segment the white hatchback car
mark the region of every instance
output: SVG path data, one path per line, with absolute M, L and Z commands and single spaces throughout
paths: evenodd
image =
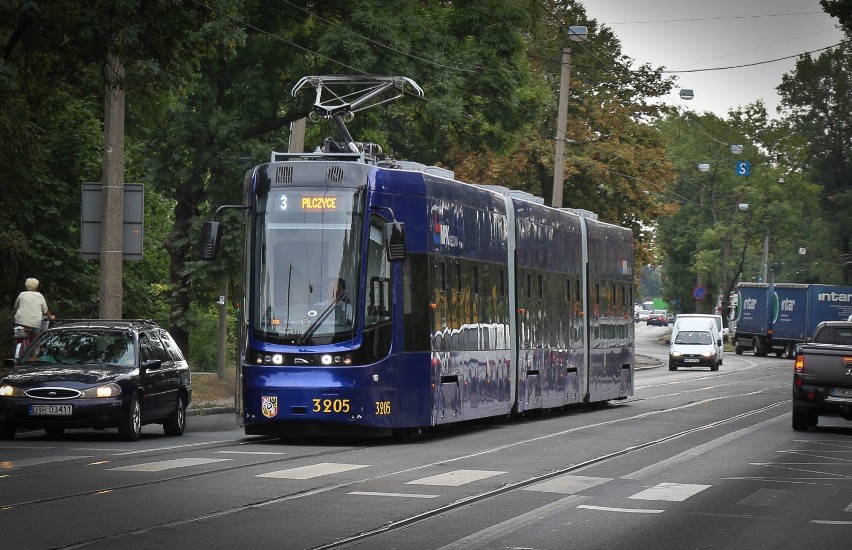
M 720 364 L 719 341 L 715 340 L 711 330 L 680 330 L 670 346 L 669 359 L 669 371 L 675 371 L 680 367 L 708 367 L 712 371 L 718 371 Z

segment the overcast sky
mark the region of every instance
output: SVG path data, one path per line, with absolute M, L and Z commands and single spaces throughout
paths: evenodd
M 822 11 L 818 0 L 582 0 L 588 16 L 611 28 L 622 44 L 622 52 L 636 61 L 636 65 L 648 62 L 656 67 L 663 66 L 668 70 L 689 70 L 722 67 L 762 62 L 831 46 L 843 40 L 845 35 L 836 27 L 837 20 Z M 725 118 L 729 109 L 747 105 L 758 99 L 763 100 L 771 117 L 775 115 L 775 109 L 780 100 L 775 90 L 784 74 L 794 69 L 795 58 L 743 68 L 677 74 L 677 89 L 665 102 L 697 112 L 711 111 Z M 688 102 L 680 99 L 677 92 L 681 87 L 694 90 L 694 99 Z

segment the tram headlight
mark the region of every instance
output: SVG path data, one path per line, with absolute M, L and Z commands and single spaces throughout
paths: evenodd
M 283 355 L 281 354 L 274 354 L 272 357 L 272 363 L 276 365 L 281 365 L 283 362 Z
M 333 357 L 329 354 L 325 354 L 321 356 L 321 364 L 326 366 L 331 365 L 333 361 Z

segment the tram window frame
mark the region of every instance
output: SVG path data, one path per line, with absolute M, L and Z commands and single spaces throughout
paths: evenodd
M 387 256 L 387 242 L 383 237 L 385 233 L 386 222 L 377 216 L 372 216 L 370 222 L 370 229 L 367 252 L 365 257 L 366 265 L 367 286 L 364 304 L 365 308 L 364 317 L 366 328 L 390 321 L 392 316 L 392 279 L 393 269 L 390 261 Z
M 438 270 L 439 284 L 437 289 L 441 292 L 446 292 L 447 288 L 447 275 L 446 262 L 442 260 L 439 261 L 437 266 Z
M 615 284 L 611 284 L 611 290 L 612 294 L 610 300 L 610 305 L 615 306 L 617 302 L 617 288 Z
M 531 301 L 532 295 L 532 280 L 531 273 L 528 272 L 525 274 L 526 278 L 526 298 Z
M 538 292 L 537 295 L 539 300 L 543 300 L 544 298 L 544 275 L 540 273 L 537 275 L 538 283 L 538 289 L 537 287 Z
M 504 269 L 500 268 L 499 270 L 499 287 L 498 292 L 499 290 L 499 296 L 502 298 L 506 296 L 506 292 L 505 277 L 506 273 Z
M 456 292 L 461 293 L 462 289 L 462 276 L 461 263 L 458 261 L 454 261 L 452 265 L 453 274 L 450 279 L 455 279 L 455 285 L 453 285 Z
M 479 271 L 478 266 L 472 266 L 472 271 L 471 275 L 472 279 L 471 282 L 471 290 L 474 295 L 479 295 Z
M 595 305 L 601 305 L 601 300 L 600 283 L 596 282 L 595 284 L 594 291 L 595 291 L 594 296 L 594 301 Z

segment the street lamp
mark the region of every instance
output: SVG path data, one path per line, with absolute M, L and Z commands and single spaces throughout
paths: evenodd
M 570 47 L 564 47 L 562 55 L 562 63 L 557 123 L 557 130 L 555 142 L 555 168 L 554 172 L 552 206 L 556 208 L 562 208 L 564 180 L 564 150 L 567 122 L 567 107 L 571 62 L 571 51 Z M 588 31 L 587 26 L 570 26 L 567 32 L 570 41 L 581 41 L 586 38 Z

